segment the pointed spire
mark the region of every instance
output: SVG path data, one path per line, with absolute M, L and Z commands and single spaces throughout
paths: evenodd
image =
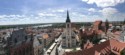
M 67 9 L 67 16 L 66 23 L 69 22 L 70 22 L 69 13 Z

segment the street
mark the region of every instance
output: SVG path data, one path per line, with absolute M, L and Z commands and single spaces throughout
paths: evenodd
M 58 44 L 62 44 L 59 42 L 61 42 L 61 38 L 62 34 L 58 37 L 60 38 L 55 39 L 55 42 L 49 47 L 53 47 L 52 46 L 56 41 L 57 43 L 55 47 L 54 47 L 50 54 L 47 54 L 47 50 L 44 55 L 55 55 L 56 51 L 56 49 L 58 46 Z M 49 49 L 48 48 L 48 50 L 49 50 Z

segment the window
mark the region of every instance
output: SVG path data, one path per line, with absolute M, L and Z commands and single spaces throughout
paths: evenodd
M 67 25 L 68 29 L 70 25 L 68 23 Z
M 75 39 L 75 36 L 72 36 L 72 39 Z
M 66 37 L 62 37 L 62 39 L 66 39 Z

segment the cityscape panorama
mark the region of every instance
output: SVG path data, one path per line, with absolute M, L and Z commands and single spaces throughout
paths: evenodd
M 0 55 L 125 55 L 125 0 L 0 0 Z

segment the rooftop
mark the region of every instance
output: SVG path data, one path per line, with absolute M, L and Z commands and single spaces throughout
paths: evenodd
M 113 39 L 109 39 L 111 40 L 108 40 L 100 44 L 99 44 L 87 49 L 75 52 L 68 52 L 63 55 L 92 55 L 105 54 L 103 55 L 108 54 L 108 55 L 112 52 L 115 54 L 117 54 L 125 48 L 125 43 L 119 42 L 120 41 Z

